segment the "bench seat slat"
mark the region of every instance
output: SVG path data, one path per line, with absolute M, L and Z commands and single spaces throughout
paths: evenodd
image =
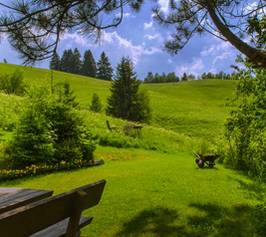
M 32 202 L 37 201 L 50 196 L 53 194 L 53 191 L 39 190 L 20 190 L 22 191 L 18 191 L 16 194 L 12 195 L 7 195 L 3 197 L 0 198 L 0 214 L 16 208 L 27 204 Z
M 69 218 L 66 219 L 45 229 L 39 232 L 29 236 L 30 237 L 61 237 L 65 236 L 66 233 L 69 220 Z M 79 229 L 80 229 L 91 223 L 91 222 L 93 218 L 91 217 L 81 217 L 79 223 Z

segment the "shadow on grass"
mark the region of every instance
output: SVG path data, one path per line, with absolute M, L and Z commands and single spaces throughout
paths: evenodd
M 153 209 L 145 210 L 141 212 L 131 220 L 123 224 L 122 230 L 115 235 L 118 237 L 125 236 L 138 237 L 136 236 L 176 237 L 250 237 L 254 236 L 259 237 L 265 237 L 266 229 L 266 208 L 256 208 L 243 205 L 235 206 L 231 208 L 227 208 L 212 204 L 190 204 L 189 208 L 194 210 L 197 214 L 186 216 L 186 221 L 181 221 L 180 217 L 182 214 L 173 209 L 158 207 Z
M 242 180 L 235 178 L 230 177 L 231 180 L 238 182 L 239 186 L 239 188 L 247 192 L 249 198 L 254 199 L 258 201 L 265 201 L 266 199 L 266 185 L 262 183 L 253 181 L 251 182 L 245 182 Z M 265 235 L 266 237 L 266 234 Z

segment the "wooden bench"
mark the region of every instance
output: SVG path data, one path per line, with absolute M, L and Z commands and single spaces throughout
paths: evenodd
M 114 132 L 112 131 L 116 131 L 119 129 L 115 126 L 111 126 L 110 122 L 107 120 L 106 119 L 106 124 L 109 131 Z
M 61 236 L 72 237 L 79 237 L 80 229 L 91 223 L 93 217 L 82 217 L 81 215 L 82 211 L 98 204 L 101 198 L 106 181 L 102 180 L 92 184 L 86 185 L 72 191 L 55 196 L 43 199 L 37 202 L 32 203 L 4 213 L 0 214 L 0 236 L 7 237 L 57 237 Z

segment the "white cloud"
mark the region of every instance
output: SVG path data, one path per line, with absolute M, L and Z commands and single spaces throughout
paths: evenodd
M 152 28 L 153 24 L 153 22 L 151 21 L 149 22 L 145 22 L 144 25 L 144 29 L 146 30 L 150 28 Z
M 212 58 L 212 60 L 210 63 L 211 68 L 210 71 L 215 72 L 217 72 L 217 68 L 219 67 L 218 63 L 222 63 L 219 61 L 233 61 L 236 55 L 235 56 L 235 51 L 233 47 L 230 43 L 223 41 L 218 40 L 207 48 L 205 48 L 202 52 L 201 50 L 200 56 L 206 58 Z
M 134 18 L 135 16 L 128 12 L 123 14 L 123 18 Z M 117 13 L 115 16 L 115 17 L 120 18 L 121 14 L 122 13 Z
M 255 1 L 251 3 L 248 3 L 244 9 L 244 14 L 247 14 L 257 9 L 258 7 L 258 1 Z M 253 12 L 253 15 L 257 15 L 256 14 L 261 16 L 264 15 L 265 10 L 266 12 L 266 7 L 262 7 L 264 8 L 261 8 L 257 11 Z
M 131 57 L 134 63 L 137 64 L 142 56 L 148 55 L 152 55 L 158 53 L 162 53 L 162 49 L 155 47 L 146 47 L 143 45 L 137 45 L 133 44 L 130 40 L 127 39 L 122 37 L 115 31 L 115 32 L 108 33 L 110 32 L 104 32 L 101 42 L 104 44 L 106 43 L 114 45 L 114 47 L 120 48 L 124 51 L 124 56 L 128 56 Z
M 176 71 L 176 74 L 180 76 L 184 74 L 183 73 L 191 74 L 191 73 L 197 76 L 198 75 L 202 72 L 205 67 L 205 66 L 202 59 L 200 58 L 194 58 L 192 63 L 190 64 L 181 65 L 181 67 L 177 67 L 175 71 Z
M 173 60 L 171 59 L 169 59 L 167 60 L 168 64 L 173 64 Z
M 66 33 L 61 36 L 61 41 L 69 41 L 73 42 L 78 45 L 81 46 L 88 46 L 88 42 L 86 38 L 77 33 Z
M 158 0 L 158 3 L 160 7 L 160 9 L 163 13 L 167 14 L 169 11 L 169 0 Z
M 148 34 L 144 35 L 144 39 L 145 38 L 149 40 L 155 40 L 162 41 L 162 36 L 158 33 L 155 34 L 151 35 L 153 34 Z

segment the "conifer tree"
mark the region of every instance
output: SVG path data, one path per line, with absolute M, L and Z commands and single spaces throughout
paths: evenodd
M 60 68 L 60 64 L 61 64 L 59 55 L 56 53 L 55 53 L 52 58 L 50 62 L 50 69 L 53 70 L 60 70 L 61 66 Z
M 144 121 L 147 116 L 142 115 L 145 111 L 141 105 L 148 105 L 145 101 L 141 101 L 147 97 L 138 94 L 140 93 L 138 92 L 140 83 L 135 74 L 133 64 L 131 60 L 127 58 L 122 58 L 121 63 L 119 63 L 116 69 L 115 79 L 112 84 L 111 91 L 111 95 L 108 100 L 107 114 L 110 115 L 133 121 Z
M 148 72 L 147 76 L 144 80 L 145 83 L 148 83 L 153 82 L 154 78 L 153 73 L 152 72 Z
M 92 97 L 92 101 L 91 103 L 90 110 L 94 112 L 101 112 L 102 108 L 102 105 L 99 97 L 95 92 Z
M 69 72 L 71 73 L 73 69 L 73 53 L 72 49 L 68 49 L 70 50 L 65 50 L 62 57 L 61 62 L 61 70 L 65 72 Z
M 81 56 L 79 50 L 76 48 L 75 47 L 72 57 L 73 55 L 72 62 L 72 68 L 71 72 L 75 74 L 79 74 L 81 73 L 81 69 L 82 65 Z
M 188 81 L 188 77 L 186 73 L 184 73 L 181 79 L 183 81 Z
M 112 79 L 113 74 L 113 70 L 108 58 L 105 53 L 106 52 L 102 52 L 100 59 L 97 64 L 97 78 L 104 80 L 106 80 L 111 81 Z
M 95 77 L 96 75 L 97 70 L 96 63 L 93 56 L 92 52 L 89 50 L 88 50 L 84 53 L 84 57 L 81 69 L 81 74 L 85 76 Z

